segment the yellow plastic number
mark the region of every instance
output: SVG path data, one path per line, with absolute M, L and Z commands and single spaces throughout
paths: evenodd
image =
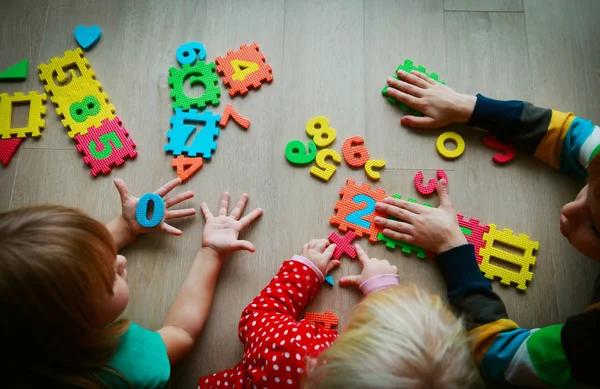
M 313 140 L 317 147 L 325 147 L 333 143 L 336 137 L 336 130 L 329 126 L 329 122 L 327 118 L 323 116 L 317 116 L 309 121 L 306 126 L 306 131 L 308 135 L 313 137 Z
M 385 163 L 386 164 L 384 160 L 371 160 L 367 161 L 364 168 L 367 175 L 367 176 L 373 180 L 377 180 L 380 179 L 380 173 L 373 170 L 373 168 L 381 168 L 385 167 Z
M 334 164 L 329 164 L 325 161 L 327 157 L 331 157 L 334 162 L 338 164 L 341 163 L 341 158 L 340 154 L 335 151 L 331 149 L 323 149 L 317 153 L 316 158 L 316 166 L 312 166 L 310 170 L 311 174 L 320 178 L 324 180 L 324 181 L 328 181 L 335 172 L 337 168 Z
M 465 143 L 463 138 L 458 134 L 454 132 L 445 132 L 439 136 L 436 142 L 436 147 L 438 151 L 442 156 L 446 158 L 453 159 L 458 157 L 464 152 L 465 148 Z M 450 140 L 456 142 L 456 150 L 448 150 L 445 146 L 445 141 Z

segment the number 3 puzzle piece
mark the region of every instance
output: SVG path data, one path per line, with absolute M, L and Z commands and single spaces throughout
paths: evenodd
M 430 195 L 436 190 L 437 184 L 437 180 L 432 177 L 427 185 L 423 185 L 423 179 L 424 177 L 422 171 L 419 171 L 414 177 L 414 183 L 417 190 L 420 194 L 425 195 Z M 444 170 L 438 169 L 436 173 L 438 180 L 444 179 L 448 182 L 447 176 Z

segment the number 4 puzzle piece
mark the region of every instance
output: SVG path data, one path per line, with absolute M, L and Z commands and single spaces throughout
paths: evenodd
M 324 329 L 328 330 L 331 329 L 331 326 L 338 326 L 338 318 L 330 311 L 325 311 L 324 315 L 310 312 L 305 312 L 304 319 L 309 322 L 313 323 L 319 323 L 323 324 Z
M 202 157 L 184 157 L 182 154 L 177 157 L 172 159 L 172 166 L 177 168 L 177 177 L 181 179 L 184 183 L 186 181 L 199 170 L 203 165 L 203 161 Z M 185 168 L 189 166 L 186 170 Z
M 244 96 L 248 91 L 248 87 L 260 88 L 263 80 L 270 83 L 273 79 L 271 66 L 266 63 L 264 55 L 259 51 L 259 47 L 256 42 L 251 45 L 242 45 L 238 51 L 228 51 L 226 57 L 218 57 L 215 59 L 217 72 L 223 75 L 223 83 L 229 87 L 229 93 L 232 97 L 239 93 Z
M 251 124 L 250 121 L 237 112 L 231 104 L 227 104 L 224 110 L 219 123 L 220 127 L 225 127 L 228 123 L 231 116 L 236 123 L 238 123 L 242 127 L 247 130 Z

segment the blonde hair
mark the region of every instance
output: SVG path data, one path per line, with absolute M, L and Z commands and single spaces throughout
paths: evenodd
M 27 386 L 97 388 L 105 387 L 98 375 L 103 371 L 115 374 L 126 382 L 120 373 L 106 365 L 117 350 L 120 338 L 130 325 L 125 319 L 103 327 L 99 321 L 97 303 L 111 295 L 115 279 L 114 264 L 117 252 L 111 235 L 101 223 L 74 209 L 60 206 L 38 206 L 0 214 L 0 301 L 3 318 L 0 325 L 3 349 L 9 360 L 1 365 L 3 381 L 12 383 L 8 387 L 23 387 Z
M 466 388 L 474 386 L 478 379 L 477 369 L 471 355 L 465 330 L 462 323 L 447 308 L 440 298 L 413 285 L 403 285 L 376 292 L 363 299 L 355 308 L 348 325 L 329 349 L 320 354 L 318 358 L 310 363 L 305 388 L 335 389 L 368 388 L 372 389 L 421 388 Z

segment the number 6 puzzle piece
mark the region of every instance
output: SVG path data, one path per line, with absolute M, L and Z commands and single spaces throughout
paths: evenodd
M 75 135 L 77 151 L 84 153 L 83 161 L 87 164 L 91 166 L 90 172 L 95 178 L 99 173 L 106 174 L 111 173 L 111 166 L 122 166 L 125 162 L 125 157 L 134 158 L 138 155 L 134 149 L 136 146 L 133 140 L 129 138 L 126 128 L 122 127 L 122 122 L 118 116 L 111 120 L 107 119 L 103 120 L 101 126 L 97 127 L 91 127 L 85 135 Z

